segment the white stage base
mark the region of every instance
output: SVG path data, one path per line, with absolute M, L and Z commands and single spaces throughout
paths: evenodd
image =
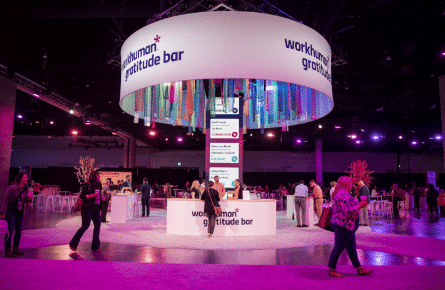
M 244 236 L 267 235 L 276 235 L 276 200 L 258 200 L 254 201 L 234 200 L 224 200 L 219 202 L 223 212 L 217 219 L 214 234 L 216 236 Z M 194 236 L 205 236 L 207 233 L 207 226 L 208 220 L 203 211 L 204 207 L 204 202 L 200 200 L 186 199 L 167 199 L 167 234 L 185 235 Z

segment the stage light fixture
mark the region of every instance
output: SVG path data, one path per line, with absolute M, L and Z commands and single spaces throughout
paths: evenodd
M 74 110 L 72 109 L 70 109 L 69 112 L 70 114 L 74 114 Z
M 341 129 L 342 127 L 337 125 L 336 124 L 335 129 Z
M 178 137 L 177 140 L 179 142 L 183 142 L 183 138 L 182 137 Z
M 156 132 L 152 130 L 149 132 L 150 137 L 151 136 L 155 136 L 156 134 Z
M 71 133 L 72 135 L 77 136 L 78 135 L 78 131 L 76 130 L 72 130 Z
M 51 120 L 49 123 L 52 125 L 54 125 L 54 121 Z
M 417 145 L 417 141 L 412 141 L 411 144 L 413 145 Z
M 296 143 L 301 144 L 302 142 L 302 140 L 301 139 L 297 139 L 296 142 Z
M 320 123 L 318 126 L 319 129 L 322 129 L 323 127 Z
M 436 135 L 435 138 L 437 140 L 442 140 L 442 136 L 440 135 Z
M 22 119 L 24 117 L 20 114 L 16 116 L 18 117 L 16 118 Z
M 398 138 L 399 140 L 403 139 L 403 136 L 401 135 L 400 134 Z
M 267 133 L 267 137 L 271 137 L 269 138 L 276 136 L 272 133 Z

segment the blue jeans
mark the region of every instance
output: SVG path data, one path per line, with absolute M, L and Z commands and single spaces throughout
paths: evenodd
M 94 226 L 92 244 L 91 248 L 94 250 L 100 248 L 100 242 L 99 238 L 101 222 L 101 208 L 98 206 L 94 206 L 93 209 L 82 208 L 81 212 L 82 220 L 82 225 L 80 229 L 76 233 L 72 239 L 69 244 L 73 248 L 76 250 L 81 238 L 85 232 L 89 227 L 92 220 Z
M 336 269 L 337 262 L 341 254 L 346 247 L 347 252 L 352 263 L 355 268 L 360 267 L 360 263 L 357 255 L 356 246 L 356 240 L 355 233 L 358 228 L 359 220 L 357 219 L 354 231 L 352 231 L 341 226 L 333 224 L 331 224 L 334 230 L 335 234 L 335 242 L 334 247 L 331 253 L 328 266 L 332 269 Z
M 6 214 L 6 218 L 5 218 L 8 224 L 9 237 L 5 241 L 4 246 L 5 244 L 5 251 L 7 251 L 11 249 L 11 240 L 14 240 L 13 241 L 13 247 L 18 249 L 19 245 L 22 231 L 23 227 L 23 218 L 24 214 L 23 211 L 18 213 L 12 212 L 7 212 Z M 13 239 L 12 238 L 14 232 L 15 232 L 14 237 Z

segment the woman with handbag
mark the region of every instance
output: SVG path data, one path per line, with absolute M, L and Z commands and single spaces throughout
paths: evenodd
M 24 255 L 23 251 L 19 249 L 19 245 L 23 226 L 24 208 L 26 203 L 32 201 L 32 195 L 28 195 L 28 175 L 24 172 L 20 172 L 15 177 L 15 183 L 6 189 L 3 200 L 0 207 L 0 219 L 6 220 L 8 224 L 8 233 L 4 243 L 5 247 L 5 257 L 13 257 L 16 255 Z M 14 233 L 13 244 L 13 249 L 11 250 L 12 234 Z
M 209 188 L 204 191 L 201 197 L 201 200 L 204 200 L 205 204 L 204 205 L 204 212 L 208 218 L 208 232 L 207 237 L 213 237 L 214 230 L 215 226 L 216 218 L 221 212 L 221 209 L 219 203 L 220 200 L 218 191 L 213 188 L 214 184 L 211 180 L 210 182 L 209 180 L 208 185 Z
M 336 187 L 331 197 L 332 205 L 332 212 L 331 225 L 335 233 L 335 243 L 329 259 L 329 276 L 336 277 L 345 277 L 336 271 L 336 265 L 341 254 L 345 248 L 353 265 L 357 270 L 358 275 L 368 275 L 374 272 L 373 270 L 367 270 L 361 267 L 357 254 L 355 233 L 359 226 L 359 210 L 367 205 L 366 197 L 360 203 L 349 193 L 352 188 L 352 182 L 349 176 L 341 176 L 338 180 Z
M 81 238 L 90 225 L 91 221 L 93 221 L 94 228 L 93 235 L 92 244 L 91 248 L 93 252 L 100 252 L 100 242 L 99 238 L 101 222 L 101 203 L 105 198 L 101 195 L 102 185 L 100 181 L 100 175 L 96 170 L 90 173 L 88 182 L 83 185 L 81 193 L 79 197 L 83 202 L 81 210 L 82 222 L 82 226 L 76 233 L 70 242 L 69 246 L 72 251 L 76 251 Z

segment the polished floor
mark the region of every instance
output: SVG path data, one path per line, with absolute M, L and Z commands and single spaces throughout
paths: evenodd
M 101 245 L 102 253 L 92 253 L 89 248 L 91 242 L 81 242 L 76 253 L 71 252 L 67 245 L 59 245 L 31 248 L 25 249 L 25 258 L 30 259 L 68 260 L 114 261 L 119 262 L 158 263 L 191 264 L 218 264 L 273 265 L 326 265 L 332 248 L 330 244 L 301 247 L 278 249 L 250 250 L 209 250 L 175 249 L 129 245 L 108 242 Z M 378 219 L 373 219 L 370 225 L 372 232 L 429 238 L 441 240 L 445 240 L 445 218 L 441 216 L 428 214 L 424 209 L 417 211 L 411 210 L 397 218 L 391 219 L 382 218 Z M 445 261 L 407 255 L 401 255 L 379 251 L 358 249 L 359 259 L 363 265 L 376 265 L 380 266 L 395 265 L 426 265 L 445 266 Z M 68 214 L 47 213 L 35 211 L 28 211 L 25 218 L 25 230 L 29 230 L 55 228 L 58 223 L 72 216 Z M 351 265 L 345 251 L 339 261 L 339 265 Z

